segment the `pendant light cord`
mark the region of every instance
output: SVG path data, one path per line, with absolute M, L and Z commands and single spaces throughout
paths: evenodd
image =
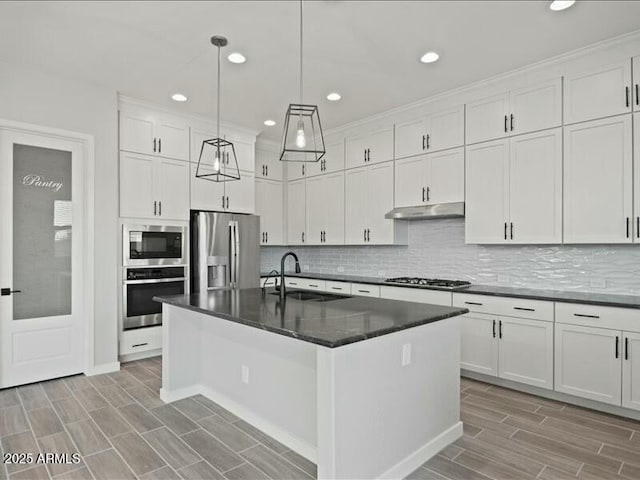
M 220 147 L 220 93 L 221 87 L 220 82 L 221 84 L 220 64 L 221 52 L 221 48 L 218 44 L 217 68 L 217 127 L 218 146 L 217 150 L 219 155 Z
M 300 83 L 299 88 L 300 104 L 302 104 L 303 94 L 303 0 L 300 0 Z

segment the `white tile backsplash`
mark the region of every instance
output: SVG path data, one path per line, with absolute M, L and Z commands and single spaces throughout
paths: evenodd
M 447 219 L 409 222 L 409 246 L 391 246 L 291 247 L 299 256 L 303 270 L 321 273 L 342 273 L 348 275 L 377 276 L 417 276 L 467 280 L 479 284 L 498 285 L 565 290 L 573 290 L 640 295 L 640 245 L 558 245 L 540 246 L 494 245 L 490 246 L 468 245 L 464 244 L 464 219 Z M 283 247 L 261 247 L 261 270 L 280 269 L 280 256 L 289 249 Z M 287 263 L 289 269 L 293 268 L 293 261 L 288 258 Z

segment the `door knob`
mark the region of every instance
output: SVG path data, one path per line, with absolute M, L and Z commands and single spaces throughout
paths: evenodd
M 21 293 L 21 290 L 13 290 L 9 288 L 4 288 L 0 289 L 0 296 L 7 296 L 12 294 L 13 293 Z

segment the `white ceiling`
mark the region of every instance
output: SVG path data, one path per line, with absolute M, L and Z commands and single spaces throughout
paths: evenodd
M 298 101 L 298 2 L 288 1 L 188 1 L 44 2 L 0 2 L 0 60 L 102 84 L 121 93 L 196 114 L 214 115 L 215 48 L 209 44 L 210 35 L 219 34 L 229 37 L 228 53 L 237 50 L 247 55 L 248 62 L 239 66 L 223 62 L 223 120 L 260 130 L 268 137 L 279 138 L 282 118 L 289 103 Z M 305 102 L 318 103 L 324 128 L 333 127 L 519 67 L 639 28 L 640 2 L 608 1 L 578 1 L 574 7 L 559 13 L 549 11 L 547 1 L 305 1 Z M 441 60 L 428 66 L 417 61 L 428 50 L 440 52 Z M 177 104 L 168 98 L 177 90 L 190 97 L 186 104 Z M 326 101 L 326 93 L 340 91 L 344 100 L 335 103 Z M 263 121 L 270 117 L 278 122 L 277 127 L 264 128 Z

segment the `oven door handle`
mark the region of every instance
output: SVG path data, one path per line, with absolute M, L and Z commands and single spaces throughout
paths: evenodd
M 127 285 L 145 284 L 158 283 L 181 282 L 185 281 L 187 277 L 176 277 L 174 278 L 148 279 L 142 280 L 124 280 L 124 284 Z

